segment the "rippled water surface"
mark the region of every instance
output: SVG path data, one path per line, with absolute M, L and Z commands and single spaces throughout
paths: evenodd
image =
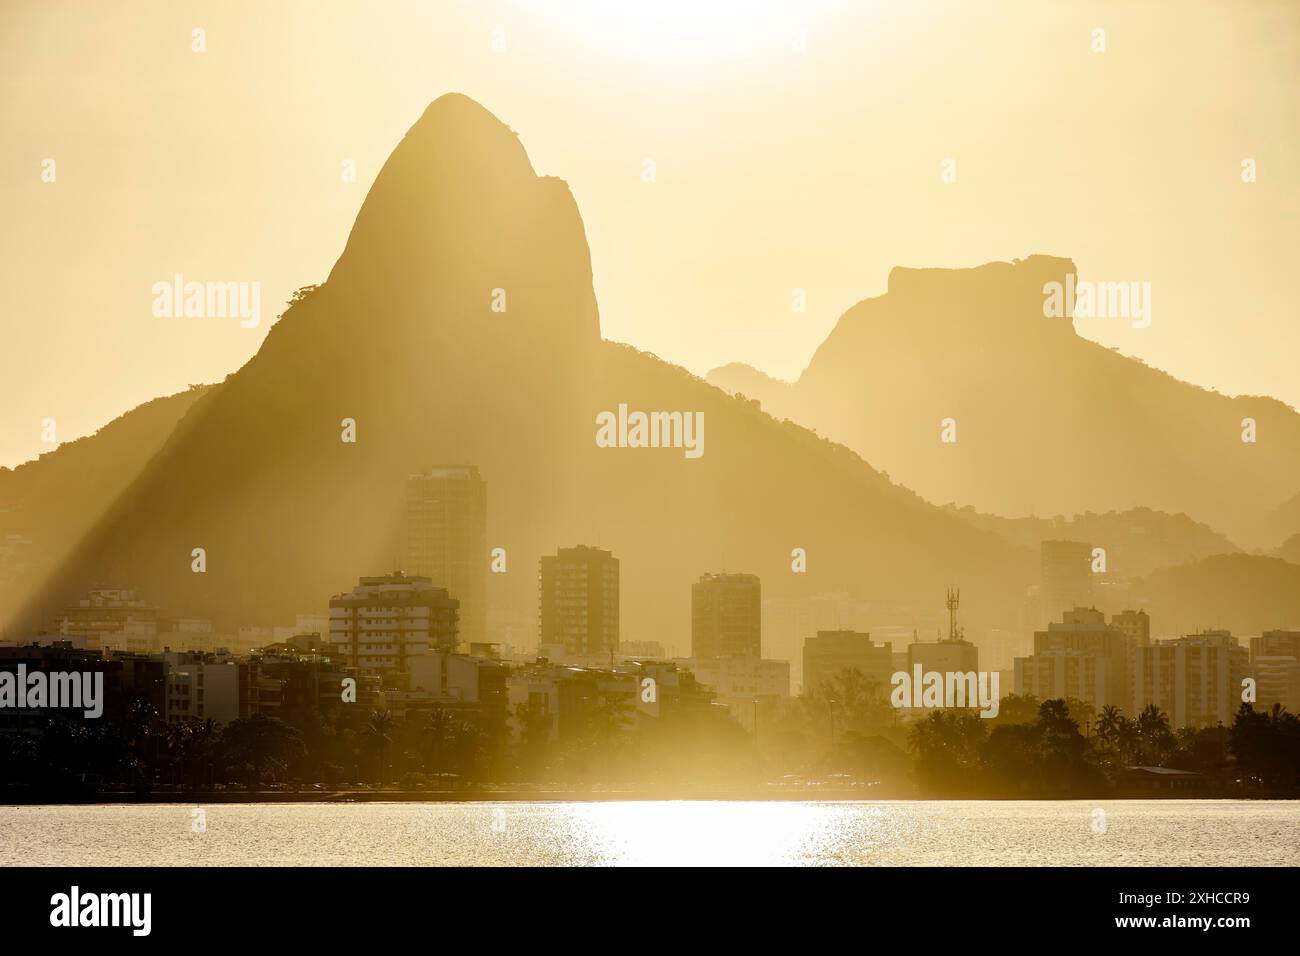
M 0 806 L 0 865 L 1017 865 L 1300 865 L 1300 804 L 1288 802 L 1202 801 L 1014 802 L 726 802 L 661 801 L 657 802 L 224 804 L 204 806 L 206 832 L 192 832 L 194 805 Z

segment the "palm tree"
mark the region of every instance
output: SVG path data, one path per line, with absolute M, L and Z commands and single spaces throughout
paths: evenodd
M 299 733 L 294 727 L 279 719 L 259 713 L 251 717 L 236 719 L 225 726 L 221 738 L 230 762 L 247 767 L 250 791 L 260 786 L 264 769 L 282 770 L 292 757 L 302 753 L 303 747 Z
M 606 745 L 623 733 L 630 719 L 630 713 L 632 706 L 628 697 L 622 694 L 607 693 L 601 697 L 593 712 L 595 732 L 600 741 Z
M 145 697 L 136 697 L 127 706 L 122 734 L 126 747 L 126 761 L 130 770 L 137 793 L 147 793 L 152 787 L 153 765 L 158 747 L 157 733 L 162 724 L 157 711 Z
M 1140 713 L 1137 720 L 1137 732 L 1141 742 L 1143 758 L 1160 764 L 1176 743 L 1173 737 L 1167 715 L 1155 704 L 1148 704 Z
M 1131 763 L 1135 756 L 1140 742 L 1140 737 L 1136 723 L 1125 717 L 1121 716 L 1114 732 L 1115 746 L 1118 751 L 1121 763 L 1126 764 Z
M 368 745 L 377 750 L 379 758 L 379 766 L 378 783 L 383 784 L 388 749 L 391 745 L 394 722 L 391 712 L 387 710 L 373 710 L 370 714 L 365 728 L 363 732 Z
M 1107 742 L 1112 739 L 1122 717 L 1121 713 L 1115 705 L 1106 705 L 1102 710 L 1096 724 L 1096 732 L 1098 737 Z
M 192 750 L 192 758 L 197 769 L 197 784 L 200 789 L 206 784 L 210 787 L 212 780 L 212 766 L 219 735 L 218 727 L 213 719 L 208 718 L 192 726 L 190 742 Z
M 520 755 L 530 771 L 537 772 L 543 768 L 549 741 L 552 721 L 550 715 L 539 709 L 531 707 L 526 703 L 522 702 L 516 705 L 514 716 L 519 726 Z
M 438 707 L 429 712 L 426 718 L 423 733 L 426 740 L 426 769 L 430 772 L 440 772 L 444 770 L 449 747 L 455 736 L 455 718 L 449 709 Z
M 841 670 L 833 680 L 836 695 L 842 705 L 844 713 L 850 718 L 855 716 L 867 692 L 866 680 L 863 674 L 857 668 L 846 668 Z
M 1113 705 L 1107 705 L 1102 709 L 1095 726 L 1096 735 L 1103 745 L 1103 749 L 1110 753 L 1114 752 L 1117 734 L 1121 723 L 1124 719 L 1118 708 Z

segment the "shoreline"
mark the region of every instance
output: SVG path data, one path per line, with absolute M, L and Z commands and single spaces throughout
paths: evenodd
M 1097 803 L 1120 801 L 1214 800 L 1244 802 L 1300 799 L 1300 795 L 1168 792 L 1164 793 L 1129 793 L 1083 796 L 1034 796 L 1016 795 L 935 797 L 864 791 L 864 787 L 772 792 L 750 790 L 724 791 L 684 788 L 680 789 L 576 790 L 399 790 L 344 791 L 170 792 L 141 794 L 102 793 L 74 799 L 66 796 L 20 799 L 9 793 L 0 798 L 0 805 L 17 806 L 257 804 L 284 803 L 318 804 L 325 803 L 582 803 L 617 802 L 911 802 L 1038 802 L 1073 801 Z

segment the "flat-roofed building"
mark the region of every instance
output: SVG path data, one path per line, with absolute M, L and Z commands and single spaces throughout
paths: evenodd
M 697 660 L 726 657 L 744 657 L 761 658 L 761 583 L 757 575 L 734 573 L 703 574 L 692 586 L 692 657 Z
M 488 561 L 486 538 L 487 491 L 477 467 L 470 465 L 443 465 L 424 470 L 407 478 L 406 486 L 405 565 L 413 573 L 429 577 L 436 586 L 446 588 L 450 596 L 459 602 L 459 633 L 462 641 L 483 642 L 487 633 L 486 580 Z
M 1088 702 L 1097 708 L 1097 702 L 1106 699 L 1106 657 L 1086 651 L 1060 649 L 1043 651 L 1030 656 L 1016 659 L 1014 663 L 1014 686 L 1018 694 L 1035 696 L 1041 700 L 1056 699 L 1075 699 Z
M 823 630 L 805 640 L 803 648 L 803 690 L 805 694 L 812 692 L 846 670 L 857 670 L 869 686 L 875 686 L 878 696 L 888 697 L 893 671 L 893 648 L 891 643 L 873 644 L 869 633 L 850 630 Z
M 620 600 L 619 561 L 609 551 L 582 545 L 570 548 L 559 548 L 556 554 L 540 558 L 539 585 L 540 644 L 559 644 L 567 654 L 579 657 L 607 657 L 618 652 Z
M 1172 640 L 1160 640 L 1143 647 L 1134 648 L 1134 684 L 1132 692 L 1131 713 L 1137 714 L 1150 703 L 1166 711 L 1174 728 L 1212 726 L 1218 723 L 1229 724 L 1241 701 L 1242 680 L 1248 675 L 1249 661 L 1247 652 L 1228 631 L 1207 631 Z
M 1045 540 L 1040 544 L 1040 621 L 1053 622 L 1059 614 L 1073 608 L 1086 607 L 1092 603 L 1092 545 L 1083 542 L 1060 540 Z
M 396 574 L 361 578 L 359 585 L 350 592 L 334 596 L 330 601 L 330 642 L 337 650 L 336 656 L 359 674 L 383 675 L 386 685 L 405 686 L 409 676 L 411 659 L 439 652 L 454 652 L 458 643 L 458 603 L 443 587 L 436 587 L 430 577 Z
M 158 652 L 158 608 L 141 599 L 133 589 L 113 587 L 91 588 L 84 597 L 62 609 L 55 618 L 55 627 L 61 635 L 77 639 L 85 648 L 147 654 Z
M 932 642 L 915 642 L 908 645 L 907 656 L 908 674 L 912 673 L 916 665 L 920 665 L 923 673 L 931 672 L 944 673 L 965 673 L 978 671 L 978 647 L 973 643 L 960 638 L 959 640 L 940 640 Z
M 1114 706 L 1126 711 L 1131 707 L 1129 669 L 1130 640 L 1123 630 L 1106 622 L 1104 613 L 1093 608 L 1078 607 L 1063 613 L 1060 621 L 1051 622 L 1045 631 L 1035 631 L 1032 656 L 1015 660 L 1016 693 L 1052 698 L 1064 696 L 1058 689 L 1068 686 L 1080 692 L 1064 694 L 1089 702 L 1098 711 L 1107 706 Z M 1040 665 L 1032 661 L 1041 655 L 1045 656 Z

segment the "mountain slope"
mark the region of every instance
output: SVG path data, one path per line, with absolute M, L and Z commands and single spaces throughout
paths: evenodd
M 179 614 L 214 618 L 219 627 L 284 620 L 301 611 L 322 610 L 330 595 L 395 564 L 405 476 L 433 462 L 475 462 L 488 484 L 488 546 L 507 549 L 508 572 L 489 576 L 489 602 L 525 617 L 535 614 L 538 556 L 580 541 L 610 548 L 622 559 L 623 639 L 656 639 L 684 650 L 689 640 L 689 584 L 703 572 L 726 569 L 758 572 L 767 597 L 843 590 L 882 604 L 935 608 L 949 583 L 960 583 L 968 619 L 992 622 L 1013 614 L 1035 569 L 1035 557 L 893 485 L 853 454 L 632 348 L 602 341 L 582 220 L 565 183 L 535 174 L 515 136 L 489 113 L 463 96 L 446 96 L 434 102 L 394 151 L 366 199 L 344 251 L 326 282 L 290 306 L 255 356 L 186 419 L 74 555 L 24 604 L 27 623 L 95 581 L 120 581 Z M 705 413 L 705 454 L 689 460 L 681 449 L 597 448 L 596 415 L 624 403 L 632 409 Z M 807 549 L 808 573 L 791 572 L 791 549 Z M 207 573 L 191 572 L 191 549 L 206 548 Z M 356 443 L 341 441 L 345 418 L 356 422 Z
M 788 417 L 846 444 L 931 501 L 954 501 L 996 514 L 1068 514 L 1145 507 L 1193 516 L 1248 546 L 1274 545 L 1285 535 L 1261 536 L 1260 516 L 1295 492 L 1295 475 L 1300 472 L 1300 414 L 1271 398 L 1225 396 L 1180 381 L 1078 336 L 1070 319 L 1044 317 L 1044 285 L 1076 271 L 1069 260 L 1034 255 L 1028 259 L 956 270 L 896 268 L 884 296 L 859 303 L 844 314 L 796 383 L 781 383 L 744 366 L 724 366 L 707 376 L 714 385 L 758 399 L 773 415 Z M 940 442 L 941 422 L 949 417 L 957 423 L 957 442 Z M 1242 419 L 1256 419 L 1257 442 L 1242 442 Z
M 217 386 L 194 386 L 184 392 L 152 400 L 113 420 L 94 434 L 66 443 L 14 469 L 0 468 L 0 544 L 0 627 L 5 625 L 25 594 L 66 559 L 94 524 L 140 474 L 189 411 L 204 402 Z
M 1239 550 L 1229 539 L 1184 515 L 1170 515 L 1145 508 L 1102 514 L 1086 512 L 1069 519 L 1020 518 L 1012 519 L 979 513 L 969 506 L 959 509 L 951 505 L 947 508 L 978 527 L 995 532 L 1015 545 L 1037 551 L 1043 541 L 1061 539 L 1085 542 L 1106 549 L 1107 574 L 1127 578 L 1146 575 L 1160 568 L 1182 565 L 1216 555 L 1233 553 Z
M 1294 629 L 1300 626 L 1300 566 L 1275 557 L 1240 554 L 1215 556 L 1185 565 L 1157 570 L 1134 587 L 1139 602 L 1151 612 L 1153 632 L 1186 634 L 1201 629 L 1227 628 L 1237 635 L 1256 635 L 1271 629 Z

